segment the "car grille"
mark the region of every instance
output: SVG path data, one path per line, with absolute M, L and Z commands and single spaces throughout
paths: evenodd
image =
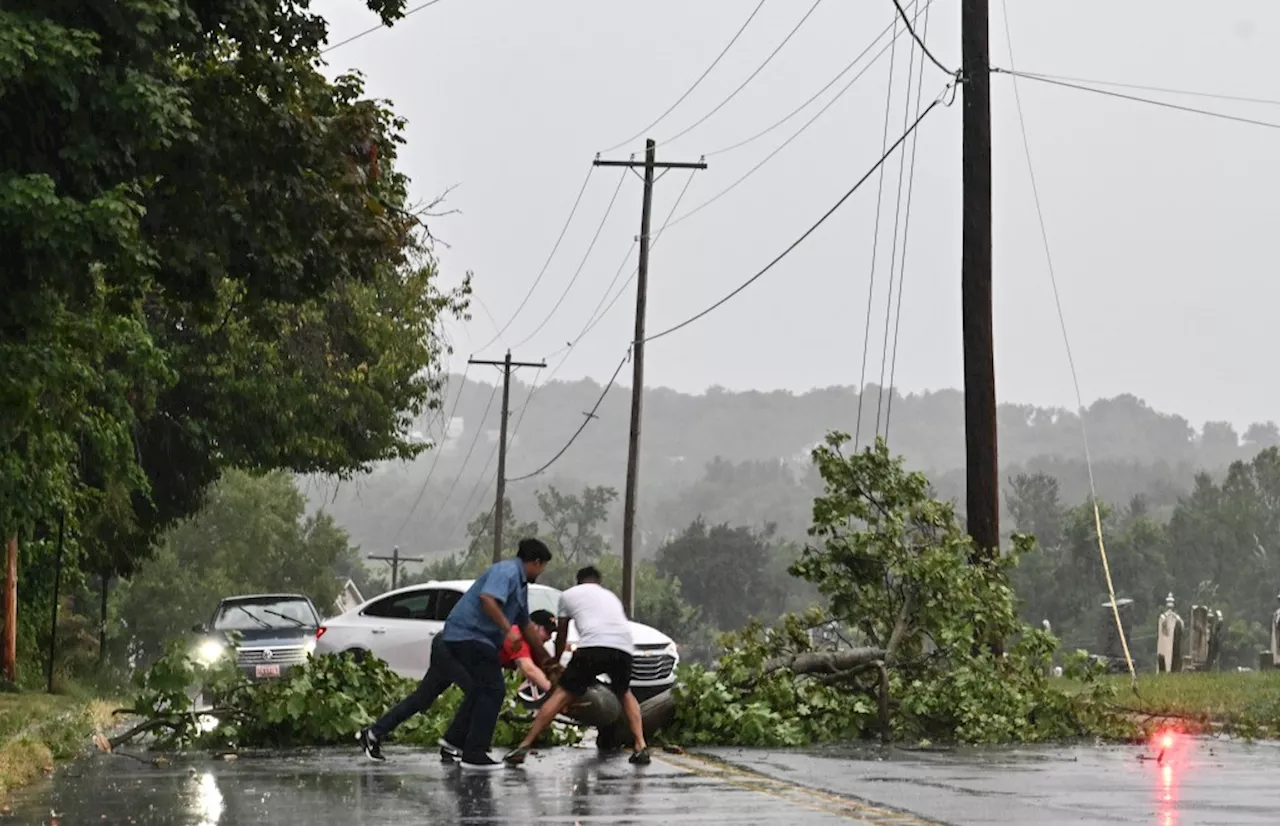
M 258 649 L 238 649 L 236 659 L 240 667 L 272 664 L 282 666 L 296 665 L 305 662 L 307 658 L 306 648 L 298 647 L 289 647 Z M 267 651 L 271 651 L 271 657 L 266 656 Z
M 676 662 L 675 657 L 668 654 L 657 656 L 645 656 L 638 654 L 633 658 L 632 681 L 652 682 L 668 679 L 672 674 Z

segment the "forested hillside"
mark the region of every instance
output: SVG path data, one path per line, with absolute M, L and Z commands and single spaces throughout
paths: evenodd
M 645 398 L 640 522 L 646 553 L 701 514 L 710 522 L 757 525 L 775 522 L 782 537 L 803 537 L 816 488 L 807 452 L 830 428 L 855 432 L 859 418 L 859 396 L 852 387 L 829 387 L 806 393 L 710 390 L 698 396 L 650 387 Z M 386 463 L 371 475 L 339 485 L 314 477 L 303 482 L 312 509 L 324 507 L 368 553 L 398 544 L 404 552 L 433 554 L 465 545 L 465 524 L 491 507 L 501 396 L 494 384 L 453 375 L 443 410 L 416 422 L 423 438 L 441 439 L 450 412 L 453 425 L 443 445 L 408 463 Z M 1189 492 L 1197 470 L 1221 473 L 1229 463 L 1280 443 L 1280 431 L 1273 422 L 1254 424 L 1240 434 L 1227 422 L 1209 423 L 1199 430 L 1181 416 L 1155 411 L 1139 399 L 1128 395 L 1094 402 L 1086 415 L 1100 499 L 1124 503 L 1142 494 L 1157 517 L 1166 517 L 1179 495 Z M 932 478 L 940 496 L 963 499 L 963 396 L 958 390 L 946 390 L 881 399 L 876 387 L 868 387 L 862 406 L 860 436 L 863 444 L 887 426 L 891 449 Z M 1073 411 L 1005 403 L 1000 410 L 1000 458 L 1005 477 L 1042 472 L 1059 480 L 1062 501 L 1081 502 L 1088 490 L 1079 418 Z M 535 489 L 552 485 L 569 492 L 596 485 L 624 488 L 629 388 L 613 387 L 572 447 L 544 475 L 508 486 L 516 518 L 536 518 Z M 530 385 L 513 381 L 509 479 L 538 469 L 566 443 L 603 390 L 594 381 L 552 382 L 537 388 L 528 406 Z M 608 527 L 615 538 L 620 525 L 620 503 L 614 502 Z

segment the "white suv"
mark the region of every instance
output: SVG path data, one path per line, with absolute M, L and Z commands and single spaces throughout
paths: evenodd
M 337 617 L 325 621 L 317 630 L 316 655 L 352 652 L 358 659 L 371 654 L 386 662 L 391 669 L 403 677 L 420 680 L 428 668 L 431 639 L 441 631 L 450 611 L 472 584 L 473 580 L 437 581 L 405 587 L 378 596 Z M 641 702 L 674 686 L 679 656 L 676 643 L 668 636 L 650 626 L 631 622 L 635 653 L 632 674 L 632 691 Z M 556 616 L 561 591 L 547 586 L 531 584 L 528 589 L 530 611 L 546 610 Z M 578 634 L 571 622 L 569 630 L 569 645 L 562 662 L 569 662 Z

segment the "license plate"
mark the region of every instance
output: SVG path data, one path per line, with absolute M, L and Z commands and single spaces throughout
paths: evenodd
M 256 665 L 255 674 L 257 678 L 280 677 L 280 668 L 278 664 L 269 664 L 267 665 Z

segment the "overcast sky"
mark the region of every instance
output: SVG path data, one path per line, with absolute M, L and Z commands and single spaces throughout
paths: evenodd
M 1276 278 L 1280 132 L 1021 80 L 1027 127 L 1066 316 L 1085 400 L 1128 391 L 1195 422 L 1280 419 L 1280 384 L 1273 377 L 1280 280 Z M 670 106 L 726 45 L 759 0 L 540 0 L 441 0 L 435 5 L 328 54 L 333 71 L 357 70 L 410 121 L 402 165 L 424 200 L 456 183 L 447 205 L 462 212 L 435 222 L 447 282 L 471 269 L 478 297 L 502 325 L 515 313 L 555 242 L 595 154 L 634 135 Z M 649 346 L 646 383 L 696 392 L 711 386 L 796 390 L 859 382 L 875 224 L 876 176 L 777 268 L 707 318 Z M 670 229 L 655 246 L 650 270 L 649 331 L 663 330 L 706 307 L 749 277 L 819 218 L 880 156 L 890 65 L 887 54 L 791 144 L 720 200 Z M 1272 0 L 1008 0 L 1019 70 L 1280 100 L 1280 4 Z M 891 0 L 823 0 L 793 38 L 742 92 L 699 127 L 658 150 L 659 159 L 692 161 L 708 153 L 709 170 L 696 173 L 676 216 L 722 191 L 801 128 L 867 60 L 787 123 L 741 149 L 710 155 L 768 128 L 824 86 L 892 22 Z M 1000 400 L 1075 406 L 1037 224 L 1009 77 L 994 76 L 996 367 Z M 897 385 L 908 391 L 960 386 L 960 105 L 926 117 L 919 131 L 896 372 Z M 518 347 L 547 317 L 579 265 L 619 180 L 619 170 L 598 169 L 547 273 L 500 343 L 478 353 L 496 331 L 477 302 L 471 323 L 455 328 L 455 370 L 472 354 L 499 359 L 505 345 L 524 361 L 548 357 L 581 332 L 639 231 L 641 183 L 630 174 L 576 283 L 540 333 Z M 647 134 L 662 142 L 704 117 L 752 73 L 811 7 L 811 0 L 768 0 L 741 38 L 693 94 Z M 556 377 L 609 379 L 631 336 L 635 292 L 630 289 L 569 355 Z M 900 156 L 886 166 L 867 381 L 879 380 Z M 944 65 L 959 64 L 958 2 L 937 0 L 930 13 L 928 42 Z M 378 22 L 358 0 L 321 0 L 335 43 Z M 1280 106 L 1135 93 L 1280 124 Z M 902 39 L 894 71 L 890 142 L 903 131 L 908 47 Z M 655 230 L 681 191 L 689 172 L 673 171 L 655 187 Z M 1009 66 L 1001 2 L 992 0 L 992 63 Z M 947 76 L 927 63 L 922 89 L 926 104 L 943 90 Z M 642 137 L 607 157 L 644 152 Z

